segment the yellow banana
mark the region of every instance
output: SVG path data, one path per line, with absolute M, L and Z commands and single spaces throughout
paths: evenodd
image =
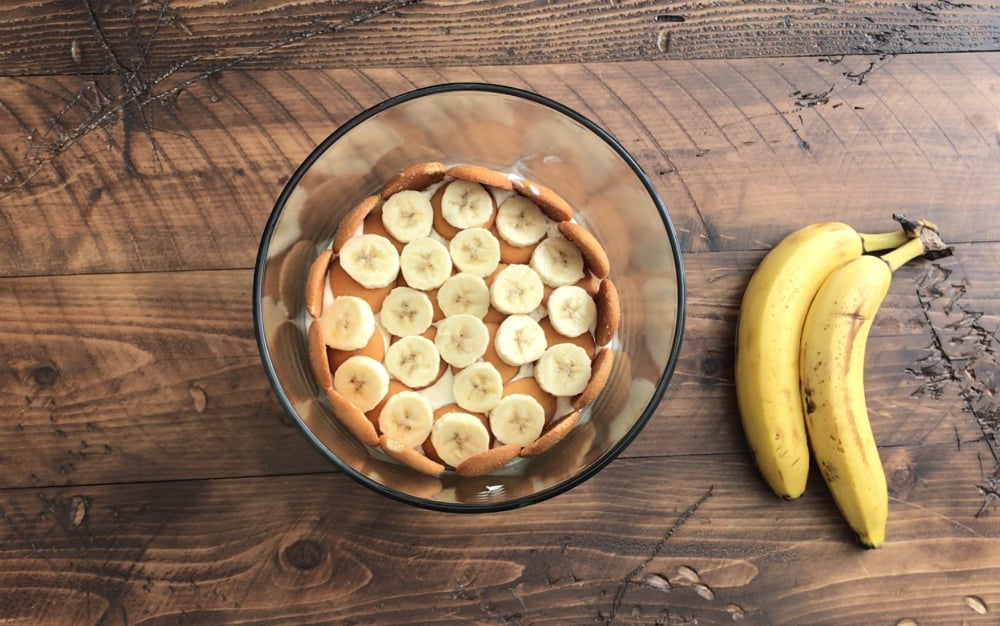
M 925 242 L 922 237 L 917 237 L 883 256 L 862 256 L 834 270 L 819 289 L 810 307 L 803 327 L 800 359 L 801 375 L 801 394 L 809 440 L 815 460 L 839 510 L 864 546 L 875 548 L 884 542 L 888 510 L 888 498 L 886 480 L 869 420 L 864 393 L 864 364 L 866 343 L 873 320 L 889 289 L 894 270 L 925 252 Z
M 802 325 L 813 297 L 826 277 L 836 268 L 862 255 L 866 251 L 881 250 L 901 246 L 909 237 L 901 230 L 890 233 L 870 235 L 860 234 L 848 225 L 836 222 L 826 222 L 806 226 L 788 235 L 766 255 L 752 277 L 743 296 L 737 328 L 735 373 L 737 399 L 745 435 L 760 472 L 775 494 L 788 499 L 798 498 L 804 491 L 809 469 L 809 453 L 799 385 L 799 354 Z

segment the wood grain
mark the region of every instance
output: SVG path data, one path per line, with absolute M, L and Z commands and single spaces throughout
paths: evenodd
M 990 2 L 653 3 L 642 0 L 441 2 L 437 0 L 255 2 L 14 0 L 0 7 L 0 419 L 0 623 L 24 625 L 309 624 L 680 624 L 703 623 L 796 624 L 994 624 L 1000 607 L 1000 406 L 1000 277 L 1000 133 L 1000 18 Z M 313 448 L 278 404 L 261 367 L 251 321 L 252 270 L 262 229 L 284 184 L 317 143 L 363 109 L 418 87 L 460 81 L 489 82 L 535 91 L 576 109 L 611 132 L 636 157 L 669 207 L 684 253 L 688 300 L 686 334 L 673 379 L 651 422 L 621 456 L 583 485 L 538 505 L 498 514 L 459 516 L 401 506 L 351 481 Z M 888 542 L 875 552 L 858 548 L 815 470 L 804 498 L 788 503 L 774 497 L 757 474 L 740 428 L 733 387 L 733 337 L 742 289 L 767 249 L 802 223 L 838 218 L 868 232 L 892 229 L 893 212 L 937 221 L 956 256 L 912 263 L 898 271 L 869 341 L 864 382 L 890 492 Z
M 993 198 L 1000 196 L 1000 151 L 995 126 L 1000 55 L 976 54 L 885 58 L 863 81 L 843 76 L 868 62 L 867 58 L 847 58 L 835 64 L 814 59 L 679 62 L 434 70 L 403 74 L 397 70 L 363 71 L 232 73 L 172 90 L 182 82 L 159 85 L 142 101 L 129 101 L 117 87 L 95 105 L 86 104 L 105 89 L 84 78 L 0 79 L 0 195 L 0 224 L 11 235 L 0 253 L 1 275 L 250 268 L 266 218 L 284 183 L 312 147 L 352 115 L 388 96 L 441 81 L 479 79 L 535 90 L 578 109 L 613 133 L 651 176 L 672 214 L 684 251 L 766 249 L 776 242 L 805 209 L 810 220 L 841 219 L 870 231 L 892 229 L 889 215 L 900 210 L 946 224 L 949 242 L 990 241 L 1000 237 Z
M 290 419 L 283 415 L 263 374 L 250 322 L 250 273 L 244 272 L 196 272 L 4 280 L 0 287 L 3 309 L 0 335 L 7 359 L 0 375 L 0 398 L 5 416 L 0 438 L 10 438 L 0 454 L 5 486 L 191 478 L 204 471 L 214 476 L 330 470 L 329 464 L 308 445 Z
M 1000 22 L 990 2 L 876 3 L 779 2 L 653 3 L 642 0 L 564 0 L 557 5 L 519 0 L 499 0 L 492 2 L 405 0 L 382 2 L 308 0 L 291 4 L 271 0 L 251 3 L 172 2 L 51 1 L 42 6 L 32 0 L 7 3 L 0 13 L 0 71 L 3 75 L 68 74 L 106 74 L 140 80 L 161 75 L 181 66 L 195 71 L 216 72 L 221 68 L 256 70 L 355 67 L 411 67 L 465 65 L 526 65 L 560 63 L 865 54 L 882 56 L 903 53 L 995 50 L 1000 38 Z
M 247 623 L 539 623 L 666 623 L 666 616 L 711 623 L 729 622 L 731 611 L 743 611 L 749 623 L 892 623 L 909 616 L 979 624 L 962 599 L 973 594 L 992 606 L 1000 601 L 994 581 L 999 574 L 995 520 L 974 516 L 980 502 L 972 489 L 955 489 L 956 483 L 972 484 L 980 477 L 953 449 L 924 449 L 923 456 L 944 455 L 952 464 L 933 463 L 906 494 L 893 496 L 888 542 L 876 552 L 857 549 L 820 483 L 811 483 L 804 498 L 789 504 L 759 490 L 746 457 L 621 459 L 574 492 L 526 509 L 497 515 L 450 515 L 404 508 L 355 485 L 340 474 L 4 491 L 0 516 L 0 599 L 8 623 Z M 877 590 L 900 580 L 920 581 L 882 596 Z M 790 550 L 796 559 L 824 566 L 789 567 Z M 661 578 L 672 582 L 668 593 L 653 586 Z
M 232 477 L 332 471 L 332 467 L 305 440 L 277 404 L 261 368 L 250 320 L 250 274 L 248 270 L 0 279 L 0 340 L 9 358 L 0 372 L 0 413 L 12 417 L 0 426 L 0 467 L 6 467 L 4 486 L 15 487 Z M 1000 244 L 958 245 L 956 256 L 931 263 L 918 261 L 900 270 L 874 328 L 865 378 L 876 436 L 883 447 L 972 446 L 985 438 L 997 445 L 995 383 L 984 376 L 996 367 L 996 316 L 983 313 L 995 310 L 1000 291 L 995 270 Z M 625 457 L 746 454 L 736 411 L 731 358 L 737 309 L 743 288 L 762 252 L 690 254 L 686 256 L 690 303 L 685 341 L 667 396 L 648 427 L 625 453 Z M 952 285 L 966 285 L 961 293 L 938 293 Z

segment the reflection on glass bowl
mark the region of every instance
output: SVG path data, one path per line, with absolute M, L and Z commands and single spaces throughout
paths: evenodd
M 399 501 L 431 509 L 460 512 L 496 511 L 524 506 L 564 492 L 596 474 L 626 448 L 652 416 L 667 387 L 677 359 L 683 329 L 684 289 L 682 262 L 675 232 L 661 198 L 633 158 L 605 131 L 571 109 L 536 94 L 497 85 L 462 83 L 429 87 L 394 97 L 356 116 L 323 141 L 296 171 L 279 197 L 262 236 L 254 276 L 254 324 L 264 368 L 283 408 L 300 426 L 305 436 L 340 469 L 367 487 Z M 344 214 L 398 171 L 422 161 L 476 164 L 523 177 L 558 191 L 575 209 L 575 219 L 590 230 L 606 247 L 622 303 L 621 324 L 611 347 L 616 353 L 608 384 L 595 402 L 582 411 L 580 424 L 561 442 L 538 458 L 518 459 L 493 475 L 470 478 L 447 472 L 438 478 L 422 475 L 361 444 L 337 421 L 310 371 L 306 339 L 304 284 L 312 260 L 326 247 Z

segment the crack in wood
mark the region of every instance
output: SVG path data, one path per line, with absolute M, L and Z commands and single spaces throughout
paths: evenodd
M 175 62 L 159 75 L 153 76 L 150 71 L 150 57 L 163 25 L 173 25 L 190 34 L 180 15 L 169 6 L 169 0 L 158 2 L 114 2 L 98 12 L 92 0 L 84 0 L 83 7 L 97 45 L 104 56 L 108 87 L 101 88 L 97 81 L 90 81 L 69 99 L 49 93 L 65 103 L 62 110 L 49 120 L 48 129 L 40 136 L 34 128 L 28 133 L 25 169 L 8 173 L 3 180 L 3 185 L 21 188 L 74 144 L 95 131 L 104 130 L 108 135 L 109 145 L 113 145 L 109 128 L 121 121 L 124 133 L 121 149 L 124 169 L 131 176 L 139 175 L 132 158 L 131 130 L 141 130 L 151 144 L 154 167 L 159 167 L 160 146 L 156 139 L 155 105 L 176 107 L 179 96 L 192 85 L 217 77 L 224 72 L 285 47 L 320 36 L 337 34 L 349 28 L 417 3 L 422 0 L 395 0 L 356 10 L 338 23 L 315 21 L 306 30 L 291 34 L 245 54 L 222 61 L 188 78 L 171 84 L 171 79 L 183 69 L 204 60 L 205 56 L 195 55 Z M 101 25 L 100 15 L 116 9 L 128 19 L 129 26 L 121 40 L 138 47 L 133 54 L 120 54 Z M 138 9 L 148 6 L 158 11 L 150 33 L 144 35 Z M 75 125 L 66 123 L 69 114 L 78 110 L 83 104 L 83 120 Z M 22 84 L 45 91 L 22 78 Z M 118 79 L 117 88 L 110 88 L 111 79 Z M 77 54 L 82 54 L 77 41 Z
M 975 487 L 984 500 L 976 518 L 985 515 L 1000 499 L 997 488 L 1000 477 L 1000 402 L 995 395 L 1000 384 L 1000 337 L 998 331 L 986 328 L 983 322 L 984 314 L 964 305 L 961 301 L 968 289 L 965 281 L 951 282 L 951 271 L 933 262 L 918 283 L 916 293 L 932 342 L 922 367 L 906 370 L 924 380 L 914 395 L 929 393 L 934 397 L 939 396 L 948 385 L 958 384 L 958 394 L 965 405 L 965 410 L 975 418 L 993 459 L 993 468 L 988 471 L 981 469 L 983 483 Z M 936 304 L 947 316 L 958 318 L 945 324 L 935 324 L 930 312 Z M 961 352 L 954 354 L 945 346 L 957 346 Z
M 613 599 L 608 615 L 604 617 L 604 622 L 607 626 L 613 623 L 626 593 L 630 587 L 646 584 L 635 579 L 660 553 L 668 541 L 694 516 L 696 512 L 713 494 L 714 485 L 710 485 L 706 491 L 678 517 L 657 542 L 644 560 L 625 576 L 621 580 Z

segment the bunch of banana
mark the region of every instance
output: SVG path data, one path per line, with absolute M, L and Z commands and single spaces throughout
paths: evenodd
M 813 224 L 791 234 L 768 253 L 750 281 L 742 302 L 737 334 L 736 377 L 737 398 L 746 437 L 761 473 L 776 494 L 791 500 L 803 494 L 808 474 L 810 448 L 841 512 L 866 546 L 876 547 L 883 541 L 887 506 L 885 478 L 868 422 L 863 385 L 864 348 L 873 319 L 888 289 L 893 271 L 913 258 L 944 247 L 931 224 L 898 218 L 905 229 L 891 233 L 864 235 L 841 223 Z M 895 248 L 881 257 L 864 253 Z
M 748 443 L 762 476 L 777 495 L 787 499 L 798 498 L 804 491 L 809 469 L 809 454 L 799 383 L 799 354 L 803 322 L 813 298 L 823 282 L 832 271 L 866 252 L 896 247 L 909 239 L 903 231 L 873 235 L 860 234 L 844 223 L 826 222 L 806 226 L 788 235 L 766 255 L 751 278 L 742 300 L 737 330 L 735 376 L 738 405 Z

